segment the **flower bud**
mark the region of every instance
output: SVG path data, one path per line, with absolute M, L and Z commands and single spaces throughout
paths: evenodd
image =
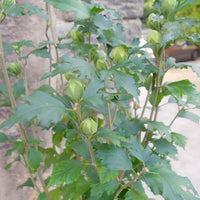
M 74 42 L 84 43 L 84 35 L 79 31 L 75 29 L 74 28 L 71 32 L 71 37 Z
M 82 97 L 84 90 L 84 86 L 82 82 L 80 80 L 76 79 L 72 78 L 74 79 L 70 79 L 67 85 L 66 90 L 67 95 L 73 103 L 75 103 L 79 102 L 79 101 Z
M 106 61 L 99 59 L 98 59 L 95 65 L 97 69 L 102 70 L 106 70 L 107 69 L 107 65 Z
M 16 62 L 11 62 L 13 63 L 10 63 L 8 70 L 10 72 L 16 75 L 19 75 L 21 72 L 21 68 L 20 64 Z
M 66 80 L 75 79 L 76 79 L 76 75 L 74 73 L 68 72 L 64 74 L 66 75 L 65 76 Z
M 147 37 L 147 39 L 148 43 L 155 44 L 157 44 L 161 42 L 162 36 L 161 38 L 161 33 L 157 32 L 159 31 L 152 30 L 152 32 L 151 30 Z
M 161 10 L 164 16 L 167 17 L 173 17 L 174 13 L 175 14 L 178 3 L 177 0 L 164 0 L 163 4 L 162 2 Z
M 126 48 L 122 46 L 119 46 L 115 48 L 112 55 L 113 57 L 114 62 L 117 64 L 127 59 L 128 59 L 128 52 Z
M 83 133 L 84 134 L 91 138 L 93 134 L 97 132 L 98 124 L 92 119 L 86 118 L 88 119 L 83 120 L 81 124 L 81 130 Z

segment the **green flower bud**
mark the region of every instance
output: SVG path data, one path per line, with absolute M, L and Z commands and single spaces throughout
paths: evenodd
M 148 17 L 147 21 L 147 25 L 151 28 L 153 29 L 160 30 L 161 26 L 161 20 L 155 13 L 151 13 Z
M 162 38 L 161 33 L 157 32 L 159 31 L 152 30 L 152 32 L 151 30 L 147 37 L 147 39 L 148 43 L 155 44 L 156 44 L 160 43 Z
M 97 53 L 98 59 L 100 59 L 104 61 L 106 60 L 106 56 L 107 57 L 105 52 L 101 50 L 98 50 Z
M 161 10 L 164 16 L 169 17 L 173 17 L 174 13 L 175 14 L 178 3 L 176 0 L 164 0 L 163 4 L 162 2 Z
M 81 130 L 83 133 L 84 134 L 88 136 L 88 137 L 92 137 L 93 134 L 97 132 L 98 124 L 92 119 L 86 118 L 88 119 L 83 120 L 81 124 Z
M 74 42 L 84 43 L 84 35 L 79 31 L 75 29 L 74 28 L 71 32 L 71 37 Z
M 107 65 L 106 61 L 99 59 L 98 59 L 95 66 L 96 66 L 97 69 L 102 70 L 106 70 L 107 69 Z
M 4 11 L 5 10 L 9 7 L 13 5 L 15 5 L 16 1 L 15 3 L 15 0 L 2 0 L 1 3 L 1 7 Z
M 16 62 L 11 62 L 13 63 L 10 63 L 8 70 L 10 72 L 16 75 L 22 74 L 21 73 L 21 68 L 20 64 Z
M 66 75 L 65 76 L 66 80 L 75 79 L 76 79 L 76 75 L 74 73 L 68 72 L 64 74 Z
M 84 86 L 82 82 L 80 80 L 76 79 L 72 78 L 74 79 L 70 79 L 67 85 L 66 90 L 67 95 L 73 103 L 79 102 L 79 101 L 82 97 L 84 90 Z
M 119 46 L 115 48 L 112 55 L 113 57 L 114 62 L 117 64 L 127 59 L 128 59 L 128 52 L 126 48 L 122 46 Z

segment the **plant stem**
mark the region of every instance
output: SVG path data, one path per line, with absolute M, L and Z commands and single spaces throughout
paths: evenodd
M 111 116 L 109 103 L 108 102 L 106 103 L 107 105 L 108 119 L 108 126 L 111 130 L 112 128 Z
M 153 79 L 152 77 L 151 81 L 148 92 L 146 98 L 143 108 L 140 118 L 141 120 L 143 118 L 147 105 L 149 100 L 152 88 L 153 84 Z
M 170 123 L 169 126 L 173 126 L 172 125 L 178 116 L 184 109 L 184 107 L 180 108 L 182 109 L 179 109 L 177 113 Z
M 90 153 L 92 161 L 92 165 L 94 166 L 95 170 L 97 173 L 98 175 L 99 173 L 96 162 L 95 163 L 95 159 L 93 149 L 93 148 L 90 140 L 91 139 L 86 136 L 87 141 L 89 148 Z
M 142 174 L 149 171 L 146 167 L 142 169 L 143 170 L 138 173 L 137 174 L 133 179 L 124 185 L 121 186 L 121 187 L 117 192 L 115 196 L 115 199 L 117 199 L 117 198 L 123 190 L 130 186 L 131 184 L 135 183 Z
M 113 124 L 117 114 L 118 108 L 118 104 L 117 106 L 116 104 L 115 109 L 111 122 L 111 128 Z

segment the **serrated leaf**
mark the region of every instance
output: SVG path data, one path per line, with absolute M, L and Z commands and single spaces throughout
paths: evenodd
M 0 132 L 0 143 L 3 143 L 9 140 L 9 139 L 4 133 Z
M 97 39 L 99 40 L 99 42 L 108 44 L 114 47 L 122 45 L 128 45 L 125 42 L 126 39 L 125 36 L 124 30 L 121 24 L 117 24 L 110 29 L 103 30 L 99 31 L 98 35 L 99 35 Z
M 119 173 L 119 171 L 112 171 L 105 167 L 101 167 L 100 169 L 99 167 L 99 173 L 100 183 L 102 184 L 106 184 L 104 183 L 110 182 L 116 179 Z
M 75 0 L 45 0 L 43 1 L 47 2 L 52 5 L 56 8 L 60 9 L 60 10 L 65 12 L 68 11 L 74 11 L 76 17 L 81 19 L 85 19 L 90 17 L 90 5 L 83 1 L 79 0 L 73 1 Z
M 63 187 L 63 195 L 64 199 L 68 200 L 69 199 L 74 199 L 79 200 L 81 195 L 85 193 L 90 187 L 90 183 L 89 181 L 85 181 L 85 180 L 81 178 L 82 179 L 80 179 L 76 182 L 69 184 Z
M 97 151 L 98 156 L 102 159 L 102 165 L 108 166 L 107 167 L 111 170 L 130 170 L 132 167 L 132 165 L 125 148 L 121 148 L 104 144 L 106 145 L 102 145 Z
M 186 137 L 183 135 L 176 133 L 173 132 L 171 135 L 172 139 L 173 142 L 177 145 L 183 148 L 184 149 L 185 149 L 186 141 Z
M 6 15 L 10 15 L 16 17 L 22 16 L 26 14 L 27 13 L 29 14 L 27 15 L 36 15 L 40 17 L 45 19 L 47 22 L 49 18 L 48 15 L 46 15 L 43 9 L 36 5 L 28 4 L 29 3 L 25 3 L 23 4 L 16 4 L 5 11 L 6 13 Z M 24 11 L 25 9 L 27 12 Z
M 150 149 L 151 148 L 146 147 L 146 148 L 143 147 L 140 141 L 133 136 L 131 136 L 128 143 L 124 143 L 124 147 L 125 145 L 128 149 L 130 154 L 136 158 L 144 163 L 149 159 L 152 153 Z
M 110 29 L 112 26 L 112 21 L 108 19 L 103 15 L 102 14 L 98 14 L 93 17 L 94 24 L 100 28 L 101 29 L 105 29 L 103 30 Z
M 17 187 L 17 191 L 19 189 L 23 189 L 23 187 L 30 187 L 34 188 L 34 185 L 31 179 L 32 178 L 28 178 L 25 182 Z
M 80 161 L 76 160 L 68 160 L 66 161 L 62 161 L 58 163 L 55 165 L 51 176 L 50 181 L 48 185 L 48 187 L 50 187 L 56 184 L 69 184 L 75 182 L 79 179 L 81 172 L 82 168 L 82 164 Z
M 74 151 L 85 159 L 90 160 L 91 158 L 91 157 L 88 145 L 86 141 L 84 140 L 78 140 L 80 141 L 76 141 L 72 143 L 72 148 Z
M 20 48 L 24 46 L 27 47 L 34 47 L 34 44 L 33 46 L 32 40 L 21 40 L 21 41 L 13 43 L 12 44 L 13 48 Z
M 38 56 L 43 58 L 47 58 L 51 60 L 52 60 L 52 58 L 49 52 L 47 47 L 45 46 L 46 47 L 39 48 L 32 51 L 27 55 L 34 54 L 36 56 Z
M 123 88 L 124 89 L 130 94 L 134 96 L 137 100 L 138 99 L 139 91 L 137 88 L 135 81 L 133 77 L 127 74 L 116 70 L 112 70 L 111 73 L 113 75 L 116 88 L 119 90 Z
M 167 82 L 164 84 L 165 86 L 169 91 L 172 95 L 178 98 L 182 98 L 184 96 L 182 95 L 193 96 L 195 93 L 196 95 L 195 85 L 190 82 L 189 80 L 180 80 L 182 81 L 171 82 Z
M 175 200 L 180 199 L 189 200 L 191 199 L 186 197 L 192 196 L 195 200 L 199 200 L 193 195 L 197 195 L 197 193 L 191 183 L 186 177 L 182 177 L 178 175 L 165 165 L 161 164 L 162 163 L 158 163 L 155 165 L 148 168 L 150 172 L 145 175 L 144 180 L 151 189 L 152 192 L 156 195 L 160 194 L 161 195 L 166 199 Z M 182 188 L 185 187 L 186 191 Z M 190 195 L 186 194 L 190 192 Z
M 48 127 L 49 127 L 52 122 L 56 123 L 61 120 L 61 119 L 65 112 L 65 107 L 62 102 L 58 100 L 50 95 L 39 91 L 35 91 L 31 96 L 27 97 L 28 104 L 22 104 L 18 105 L 15 113 L 7 120 L 3 122 L 0 126 L 0 128 L 5 127 L 11 127 L 16 123 L 24 123 L 28 120 L 29 121 L 33 119 L 33 118 L 37 118 L 39 121 L 41 126 Z
M 173 41 L 183 36 L 184 36 L 185 28 L 184 24 L 180 24 L 182 23 L 175 21 L 173 22 L 168 22 L 163 25 L 163 29 L 164 35 L 162 40 L 161 45 L 162 46 L 167 43 L 171 41 Z
M 130 190 L 126 193 L 125 198 L 125 200 L 134 200 L 132 199 L 137 200 L 149 200 L 149 199 L 146 195 L 145 193 L 142 193 L 133 189 L 134 190 Z
M 147 128 L 153 132 L 158 131 L 158 132 L 161 136 L 165 136 L 168 141 L 171 142 L 171 136 L 170 127 L 165 125 L 163 122 L 153 121 L 147 121 L 148 128 L 147 126 Z
M 122 136 L 117 132 L 114 131 L 110 129 L 100 129 L 97 134 L 98 137 L 102 138 L 102 141 L 107 140 L 111 142 L 113 144 L 117 146 L 121 146 L 120 145 L 122 141 L 126 141 L 126 138 Z
M 100 197 L 101 197 L 104 192 L 105 192 L 109 195 L 113 194 L 117 189 L 119 187 L 119 183 L 115 180 L 104 184 L 96 184 L 92 185 L 91 194 L 91 196 Z
M 39 168 L 40 164 L 43 160 L 43 154 L 39 151 L 31 147 L 30 149 L 29 147 L 28 155 L 29 163 L 30 167 L 34 170 L 37 170 Z
M 188 111 L 184 110 L 183 110 L 179 113 L 178 117 L 183 118 L 185 118 L 190 120 L 196 123 L 198 123 L 200 120 L 200 116 Z
M 154 142 L 153 143 L 156 148 L 156 149 L 160 155 L 164 155 L 173 154 L 171 155 L 177 154 L 177 150 L 175 146 L 170 142 L 165 139 L 161 138 L 157 140 L 152 141 Z
M 52 77 L 57 75 L 58 74 L 63 74 L 67 72 L 72 72 L 79 71 L 80 73 L 80 79 L 89 78 L 96 78 L 96 71 L 95 67 L 91 65 L 91 64 L 80 58 L 75 58 L 77 57 L 72 58 L 68 56 L 67 57 L 64 63 L 62 63 L 58 64 L 58 63 L 53 65 L 53 67 L 56 69 L 49 73 L 48 73 L 42 77 L 42 80 L 48 78 L 52 76 Z

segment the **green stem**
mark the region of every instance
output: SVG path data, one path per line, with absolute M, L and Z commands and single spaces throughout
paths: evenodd
M 111 130 L 112 128 L 111 115 L 110 110 L 110 106 L 108 102 L 106 103 L 107 105 L 108 119 L 108 126 Z
M 143 168 L 142 171 L 141 171 L 138 173 L 136 175 L 133 179 L 124 185 L 123 184 L 119 190 L 118 190 L 115 196 L 115 199 L 117 199 L 117 198 L 120 194 L 122 191 L 130 186 L 131 186 L 131 184 L 135 183 L 142 174 L 147 172 L 150 171 L 146 168 Z
M 95 163 L 95 158 L 92 145 L 89 137 L 86 136 L 87 141 L 89 148 L 90 153 L 92 161 L 92 165 L 94 166 L 95 170 L 97 173 L 98 175 L 99 173 L 96 162 Z
M 117 114 L 118 108 L 118 104 L 117 106 L 116 104 L 115 109 L 111 122 L 111 128 L 113 124 Z

